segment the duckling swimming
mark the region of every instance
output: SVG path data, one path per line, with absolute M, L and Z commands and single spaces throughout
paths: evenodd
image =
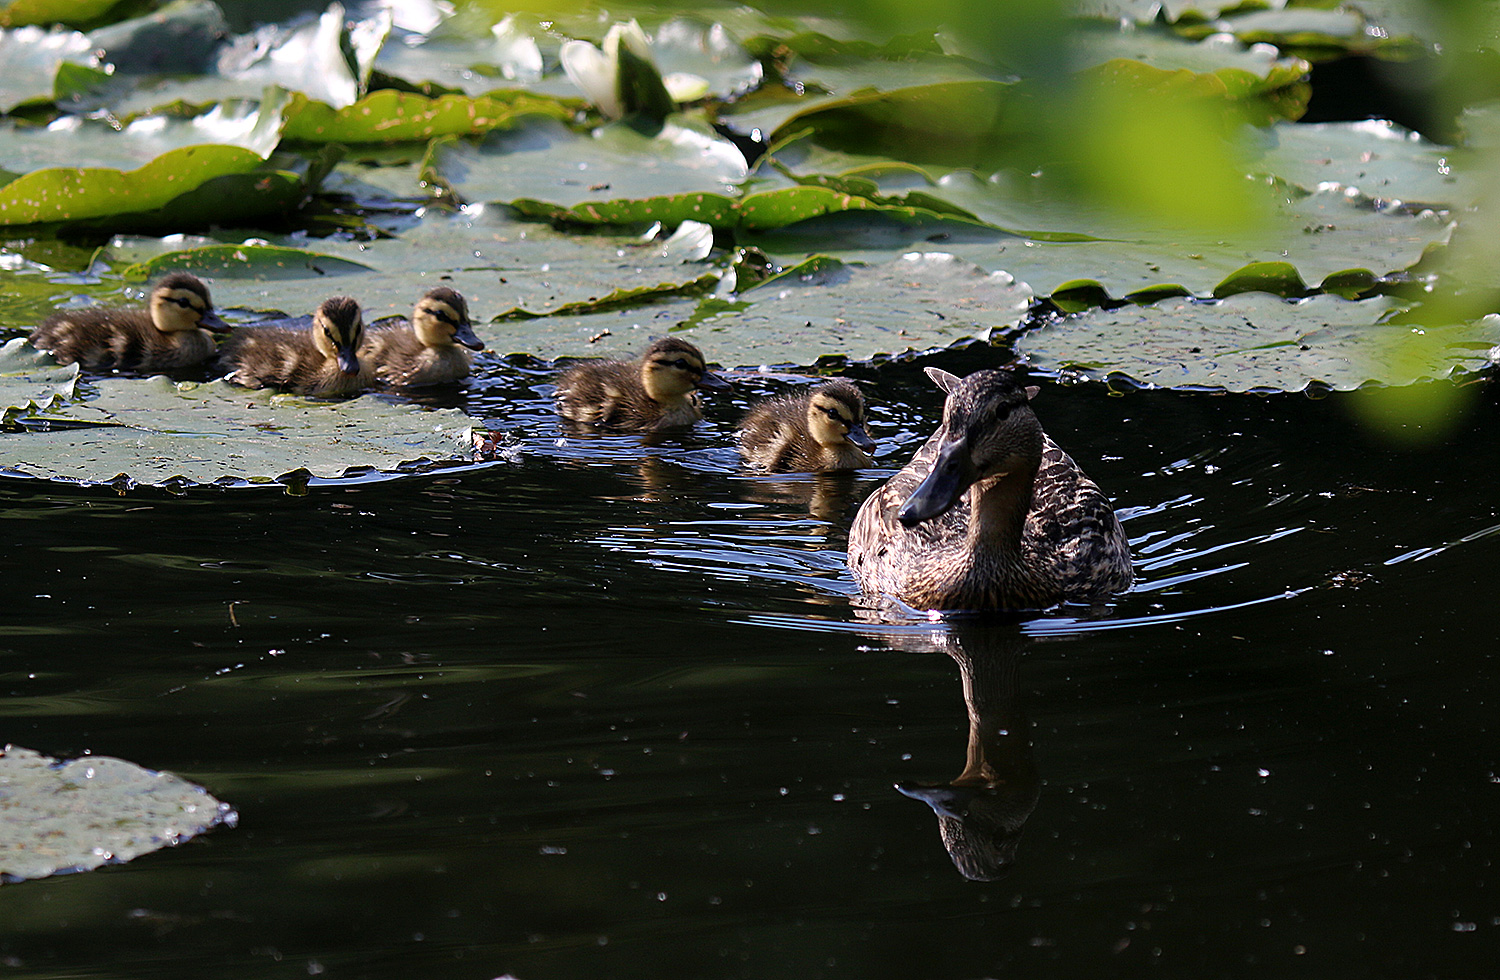
M 927 374 L 948 393 L 942 425 L 906 467 L 864 502 L 851 529 L 848 548 L 850 570 L 866 592 L 888 594 L 917 609 L 990 611 L 1043 608 L 1065 601 L 1088 602 L 1127 590 L 1134 581 L 1128 542 L 1105 495 L 1043 431 L 1028 402 L 1038 389 L 1022 387 L 1009 371 L 983 370 L 962 379 L 929 366 Z
M 220 364 L 230 381 L 251 388 L 275 387 L 306 395 L 334 396 L 355 393 L 370 385 L 375 375 L 371 363 L 359 359 L 357 352 L 365 336 L 360 305 L 351 297 L 335 297 L 324 301 L 315 313 L 310 326 L 289 322 L 236 328 L 221 352 Z
M 691 425 L 702 418 L 698 389 L 704 387 L 727 387 L 727 382 L 707 370 L 703 355 L 695 345 L 680 339 L 668 337 L 655 341 L 637 361 L 604 361 L 583 363 L 569 369 L 559 380 L 555 397 L 558 413 L 573 421 L 632 430 L 649 430 Z
M 76 362 L 85 370 L 161 371 L 190 367 L 210 359 L 215 353 L 215 340 L 209 331 L 224 332 L 231 328 L 214 313 L 208 289 L 195 275 L 180 272 L 167 275 L 152 289 L 146 309 L 96 307 L 56 312 L 45 319 L 30 335 L 31 345 L 49 352 L 63 364 Z
M 416 304 L 410 322 L 373 325 L 366 333 L 366 346 L 359 351 L 359 358 L 371 360 L 377 380 L 396 387 L 450 383 L 468 377 L 472 366 L 472 356 L 466 348 L 482 351 L 483 343 L 473 332 L 465 299 L 458 291 L 441 285 L 431 290 Z
M 862 468 L 873 465 L 874 461 L 868 451 L 876 447 L 866 430 L 866 413 L 863 395 L 854 384 L 841 380 L 834 380 L 803 393 L 782 395 L 756 404 L 740 427 L 740 448 L 743 455 L 754 465 L 771 472 L 814 472 Z

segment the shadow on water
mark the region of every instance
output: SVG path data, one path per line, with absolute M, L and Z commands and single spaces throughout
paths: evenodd
M 1017 621 L 872 622 L 856 599 L 841 549 L 853 509 L 936 425 L 940 392 L 904 368 L 866 378 L 880 469 L 840 478 L 769 477 L 744 471 L 733 448 L 733 421 L 772 381 L 743 376 L 694 431 L 657 440 L 566 432 L 549 410 L 546 373 L 505 364 L 442 398 L 498 425 L 513 454 L 489 465 L 392 480 L 312 481 L 304 496 L 257 489 L 116 492 L 0 481 L 7 615 L 0 625 L 5 740 L 60 756 L 93 751 L 188 775 L 240 810 L 240 826 L 104 871 L 0 888 L 0 955 L 14 977 L 310 974 L 359 977 L 756 976 L 1484 976 L 1500 951 L 1491 862 L 1496 848 L 1495 624 L 1482 589 L 1499 557 L 1500 412 L 1487 392 L 1464 432 L 1441 444 L 1400 452 L 1366 437 L 1335 398 L 1224 398 L 1047 386 L 1036 406 L 1045 427 L 1115 499 L 1138 559 L 1139 585 L 1106 610 L 1067 610 Z

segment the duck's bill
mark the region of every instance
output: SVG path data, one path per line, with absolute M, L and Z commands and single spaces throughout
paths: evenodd
M 337 360 L 340 370 L 347 375 L 357 375 L 360 371 L 360 365 L 355 352 L 349 349 L 341 348 L 337 350 Z
M 873 451 L 877 445 L 874 440 L 870 437 L 862 424 L 858 424 L 851 427 L 846 436 L 849 442 L 866 451 Z
M 697 387 L 704 388 L 727 388 L 730 386 L 728 381 L 710 371 L 705 370 L 697 382 Z
M 940 516 L 951 508 L 973 482 L 971 463 L 966 439 L 959 439 L 946 444 L 941 448 L 931 471 L 908 498 L 898 513 L 898 519 L 904 526 L 909 527 Z
M 212 311 L 206 311 L 200 316 L 199 323 L 200 327 L 215 333 L 229 333 L 232 329 L 231 325 L 225 321 Z
M 474 332 L 471 325 L 464 321 L 457 327 L 453 338 L 456 343 L 473 350 L 484 350 L 484 343 Z

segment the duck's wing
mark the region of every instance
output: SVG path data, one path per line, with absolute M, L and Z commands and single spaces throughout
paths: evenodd
M 1034 484 L 1032 505 L 1025 532 L 1026 544 L 1040 560 L 1053 564 L 1068 600 L 1085 601 L 1127 591 L 1133 582 L 1129 543 L 1106 495 L 1049 436 L 1045 442 L 1042 462 Z

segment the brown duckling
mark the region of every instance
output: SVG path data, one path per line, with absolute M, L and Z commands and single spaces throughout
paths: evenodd
M 468 377 L 472 366 L 472 357 L 468 349 L 483 350 L 483 343 L 473 332 L 465 299 L 457 290 L 441 285 L 431 290 L 416 304 L 410 321 L 372 325 L 366 333 L 365 347 L 359 351 L 360 360 L 371 360 L 377 380 L 396 387 L 452 383 Z
M 77 363 L 85 370 L 159 371 L 191 367 L 210 359 L 215 353 L 215 340 L 209 331 L 224 332 L 231 328 L 215 314 L 207 287 L 193 274 L 180 272 L 167 275 L 154 286 L 145 309 L 94 307 L 52 313 L 30 335 L 31 344 L 50 353 L 61 363 Z
M 869 451 L 876 447 L 866 430 L 865 402 L 860 390 L 849 381 L 835 380 L 799 394 L 786 394 L 763 401 L 752 408 L 740 427 L 740 450 L 750 463 L 770 472 L 814 472 L 863 468 L 874 464 Z
M 691 425 L 702 418 L 698 390 L 702 387 L 727 387 L 727 383 L 709 371 L 699 349 L 687 341 L 669 337 L 655 341 L 637 361 L 603 361 L 582 363 L 569 369 L 559 380 L 555 397 L 558 413 L 573 421 L 631 430 L 649 430 Z
M 851 529 L 848 546 L 849 568 L 866 593 L 890 595 L 916 609 L 993 611 L 1045 608 L 1061 602 L 1091 602 L 1127 590 L 1133 581 L 1129 544 L 1105 495 L 1045 433 L 1028 403 L 1038 389 L 1023 387 L 1008 370 L 983 370 L 962 379 L 929 366 L 927 374 L 948 393 L 941 427 L 906 466 L 864 502 Z
M 335 396 L 355 393 L 371 385 L 374 375 L 372 364 L 360 361 L 357 353 L 365 335 L 360 306 L 353 298 L 340 296 L 323 301 L 308 326 L 295 321 L 236 328 L 222 350 L 220 363 L 230 381 L 250 388 L 275 387 L 306 395 Z

